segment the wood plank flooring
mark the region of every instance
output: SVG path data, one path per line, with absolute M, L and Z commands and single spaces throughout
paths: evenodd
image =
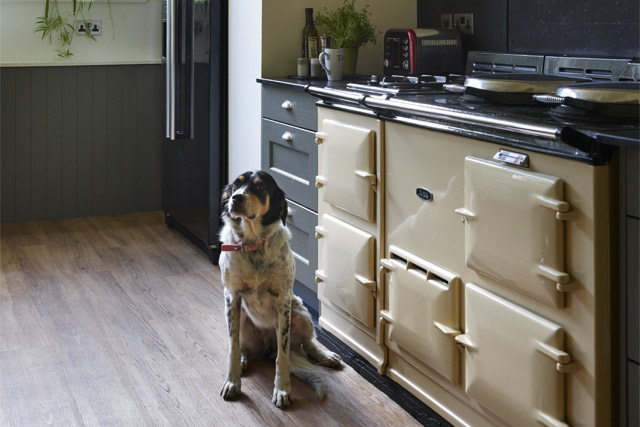
M 409 426 L 418 424 L 410 415 L 347 366 L 328 374 L 328 397 L 319 401 L 310 386 L 292 377 L 294 404 L 282 412 L 270 403 L 274 371 L 273 362 L 262 361 L 251 364 L 242 384 L 243 395 L 236 401 L 226 402 L 218 395 L 225 375 L 227 343 L 219 269 L 211 264 L 205 256 L 175 231 L 165 227 L 161 212 L 50 221 L 2 224 L 0 231 L 0 425 L 5 426 L 293 426 Z

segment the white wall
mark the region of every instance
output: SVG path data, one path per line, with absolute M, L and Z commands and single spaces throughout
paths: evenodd
M 41 35 L 35 32 L 36 18 L 44 14 L 44 0 L 0 0 L 0 66 L 73 65 L 123 63 L 161 63 L 162 33 L 161 19 L 162 7 L 161 0 L 150 0 L 146 2 L 122 2 L 122 0 L 111 0 L 109 13 L 109 4 L 102 2 L 95 2 L 91 8 L 92 19 L 102 19 L 103 28 L 102 35 L 96 37 L 97 42 L 82 36 L 74 37 L 71 48 L 73 55 L 70 59 L 59 58 L 55 51 L 57 47 L 41 39 Z M 69 7 L 71 2 L 62 2 L 62 6 Z
M 229 100 L 229 180 L 246 171 L 260 168 L 261 105 L 261 87 L 255 80 L 261 76 L 262 47 L 261 43 L 262 29 L 262 0 L 229 0 L 229 84 L 228 88 Z

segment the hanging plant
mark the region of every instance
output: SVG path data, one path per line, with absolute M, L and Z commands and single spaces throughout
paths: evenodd
M 45 6 L 44 15 L 36 18 L 36 22 L 37 26 L 35 32 L 40 32 L 43 40 L 47 38 L 51 44 L 55 43 L 61 47 L 55 50 L 61 58 L 70 58 L 73 54 L 70 49 L 75 33 L 75 23 L 78 18 L 82 18 L 84 20 L 91 21 L 89 13 L 94 0 L 71 0 L 71 7 L 64 7 L 60 5 L 61 0 L 45 0 Z M 95 41 L 95 37 L 91 32 L 91 25 L 87 25 L 84 35 L 85 36 Z M 108 0 L 109 6 L 109 14 L 111 14 L 110 0 Z

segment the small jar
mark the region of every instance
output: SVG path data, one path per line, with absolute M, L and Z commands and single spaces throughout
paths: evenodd
M 307 58 L 298 58 L 297 65 L 297 75 L 300 76 L 308 76 L 309 74 L 309 62 Z
M 322 75 L 322 69 L 318 58 L 312 58 L 310 61 L 310 75 L 313 77 L 317 77 Z

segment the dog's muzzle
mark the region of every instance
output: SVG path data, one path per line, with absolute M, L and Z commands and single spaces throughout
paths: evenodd
M 245 207 L 246 196 L 241 193 L 233 194 L 229 202 L 228 210 L 232 217 L 237 217 L 242 216 L 246 214 L 246 205 Z

